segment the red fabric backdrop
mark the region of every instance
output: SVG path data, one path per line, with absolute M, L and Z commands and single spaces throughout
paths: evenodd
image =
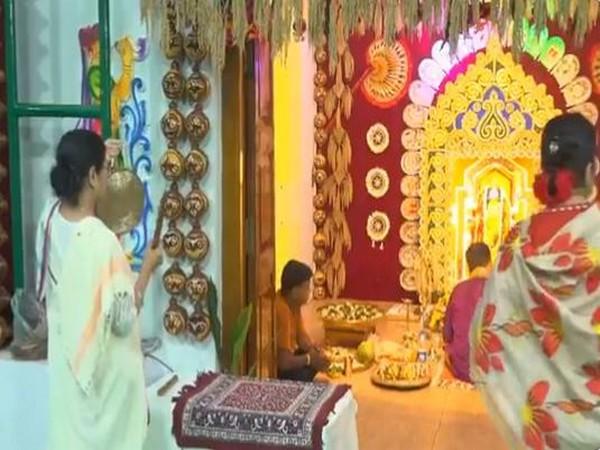
M 400 208 L 403 197 L 400 190 L 400 184 L 403 174 L 400 163 L 404 151 L 401 144 L 401 134 L 406 127 L 402 118 L 403 109 L 410 101 L 407 93 L 393 108 L 382 109 L 368 102 L 356 84 L 367 69 L 367 51 L 374 38 L 368 34 L 351 38 L 350 47 L 355 60 L 354 97 L 352 114 L 345 124 L 352 141 L 352 153 L 351 174 L 354 186 L 354 199 L 346 214 L 352 235 L 352 248 L 345 256 L 347 275 L 346 285 L 342 294 L 344 298 L 368 300 L 397 301 L 406 298 L 416 300 L 416 293 L 403 292 L 399 283 L 401 268 L 398 259 L 399 250 L 403 244 L 399 235 L 399 229 L 403 221 Z M 554 78 L 541 64 L 524 54 L 520 59 L 524 70 L 538 82 L 546 85 L 549 93 L 554 96 L 558 108 L 564 109 L 564 101 L 558 85 Z M 588 37 L 583 48 L 576 48 L 564 33 L 560 33 L 556 27 L 550 26 L 550 34 L 562 36 L 567 43 L 567 53 L 575 53 L 581 61 L 581 74 L 590 77 L 592 45 L 600 41 L 600 27 L 596 28 Z M 366 232 L 367 217 L 375 210 L 383 211 L 389 216 L 391 227 L 382 250 L 377 244 L 374 248 Z M 425 36 L 420 40 L 404 41 L 411 63 L 411 75 L 409 83 L 416 78 L 419 64 L 423 59 L 431 57 L 431 46 L 439 37 Z M 389 193 L 378 200 L 368 194 L 365 185 L 366 174 L 372 167 L 383 167 L 390 177 Z M 384 123 L 389 133 L 391 143 L 384 153 L 376 155 L 369 150 L 366 139 L 367 130 L 376 122 Z M 600 96 L 595 94 L 590 101 L 598 103 Z

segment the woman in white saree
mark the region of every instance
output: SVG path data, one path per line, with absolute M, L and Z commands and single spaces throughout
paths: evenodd
M 536 178 L 534 189 L 536 196 L 547 208 L 517 226 L 509 235 L 500 252 L 495 270 L 489 279 L 474 319 L 471 334 L 471 377 L 481 390 L 489 409 L 512 449 L 530 449 L 595 450 L 600 448 L 600 207 L 594 199 L 594 179 L 598 172 L 595 128 L 579 114 L 566 114 L 550 121 L 543 132 L 541 157 L 542 173 Z
M 149 250 L 137 281 L 133 277 L 127 258 L 117 238 L 95 215 L 97 199 L 105 192 L 109 160 L 104 143 L 95 133 L 84 130 L 75 130 L 64 134 L 57 148 L 56 164 L 51 173 L 51 184 L 58 200 L 43 212 L 38 238 L 38 257 L 41 267 L 47 267 L 42 284 L 45 288 L 49 332 L 48 357 L 50 383 L 49 450 L 141 450 L 144 442 L 148 420 L 144 381 L 142 352 L 137 317 L 148 280 L 161 259 L 160 249 Z

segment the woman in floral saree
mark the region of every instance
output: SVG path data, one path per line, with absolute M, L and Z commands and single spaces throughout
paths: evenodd
M 598 203 L 589 201 L 594 197 L 594 178 L 597 173 L 595 129 L 579 114 L 567 114 L 551 120 L 543 131 L 541 156 L 542 172 L 536 179 L 533 191 L 546 208 L 512 230 L 501 250 L 496 267 L 487 284 L 472 326 L 471 337 L 471 377 L 482 391 L 489 409 L 512 449 L 533 449 L 594 450 L 600 448 L 600 209 Z
M 51 173 L 51 184 L 58 200 L 50 204 L 42 214 L 37 245 L 38 264 L 41 268 L 40 287 L 45 292 L 48 320 L 48 357 L 50 388 L 49 450 L 142 450 L 148 420 L 141 348 L 137 319 L 143 293 L 151 274 L 160 261 L 160 250 L 149 250 L 138 280 L 134 282 L 126 256 L 116 236 L 95 216 L 96 203 L 106 188 L 108 159 L 105 146 L 100 137 L 90 131 L 76 130 L 63 135 L 57 149 L 56 164 Z

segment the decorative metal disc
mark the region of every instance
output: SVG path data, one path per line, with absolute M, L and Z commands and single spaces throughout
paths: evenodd
M 371 126 L 367 132 L 366 137 L 367 143 L 372 153 L 376 154 L 380 154 L 386 151 L 389 145 L 389 133 L 386 127 L 381 123 L 376 123 Z
M 376 198 L 380 198 L 384 196 L 388 191 L 390 182 L 389 177 L 386 171 L 382 168 L 377 167 L 370 170 L 367 174 L 365 182 L 367 191 L 372 197 Z
M 97 213 L 98 217 L 117 235 L 126 234 L 138 225 L 142 217 L 144 206 L 144 189 L 143 184 L 139 177 L 133 172 L 129 170 L 119 170 L 109 175 L 106 195 L 98 202 Z

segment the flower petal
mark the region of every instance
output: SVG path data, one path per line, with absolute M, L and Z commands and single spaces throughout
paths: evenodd
M 504 366 L 502 361 L 499 356 L 495 355 L 492 355 L 490 359 L 491 365 L 494 370 L 500 372 L 504 372 Z
M 600 307 L 596 309 L 592 316 L 591 324 L 593 325 L 597 325 L 600 324 Z
M 494 318 L 496 311 L 496 306 L 492 304 L 488 304 L 485 309 L 483 317 L 483 323 L 485 326 L 489 326 L 492 322 Z
M 534 450 L 544 450 L 544 445 L 543 436 L 539 430 L 534 426 L 529 426 L 524 428 L 524 439 L 527 446 Z
M 507 270 L 510 266 L 512 262 L 513 258 L 513 251 L 511 248 L 507 248 L 506 250 L 501 253 L 500 259 L 498 268 L 500 272 L 503 272 Z
M 481 368 L 483 372 L 487 374 L 488 373 L 490 368 L 490 364 L 487 353 L 485 350 L 480 347 L 477 351 L 476 354 L 476 361 L 477 365 Z
M 482 334 L 482 345 L 488 353 L 495 353 L 499 352 L 503 350 L 503 345 L 501 341 L 498 336 L 489 330 L 485 330 Z
M 556 431 L 559 428 L 554 418 L 546 411 L 537 407 L 533 412 L 534 420 L 535 424 L 539 427 L 542 432 L 547 433 Z
M 547 310 L 543 307 L 537 307 L 529 311 L 535 323 L 542 326 L 546 328 L 550 327 L 551 321 L 550 315 Z
M 541 406 L 544 402 L 547 396 L 550 387 L 548 381 L 540 381 L 533 385 L 528 394 L 528 399 L 529 405 L 533 407 L 537 407 Z
M 551 448 L 551 449 L 556 450 L 560 449 L 560 444 L 556 435 L 554 434 L 547 434 L 545 437 L 546 445 Z
M 597 273 L 599 272 L 595 270 L 589 274 L 586 281 L 586 290 L 588 294 L 592 294 L 593 293 L 600 287 L 600 273 Z
M 544 352 L 548 357 L 552 357 L 556 353 L 559 348 L 562 341 L 562 337 L 558 333 L 552 330 L 544 333 L 542 340 L 542 345 Z
M 600 396 L 600 378 L 596 378 L 594 379 L 593 379 L 587 383 L 586 384 L 587 389 L 593 394 L 599 396 Z
M 555 238 L 550 247 L 550 252 L 553 253 L 565 252 L 571 250 L 571 237 L 570 233 L 565 233 Z
M 570 266 L 573 259 L 570 255 L 562 255 L 557 258 L 554 262 L 554 266 L 564 268 L 564 267 L 568 267 Z

